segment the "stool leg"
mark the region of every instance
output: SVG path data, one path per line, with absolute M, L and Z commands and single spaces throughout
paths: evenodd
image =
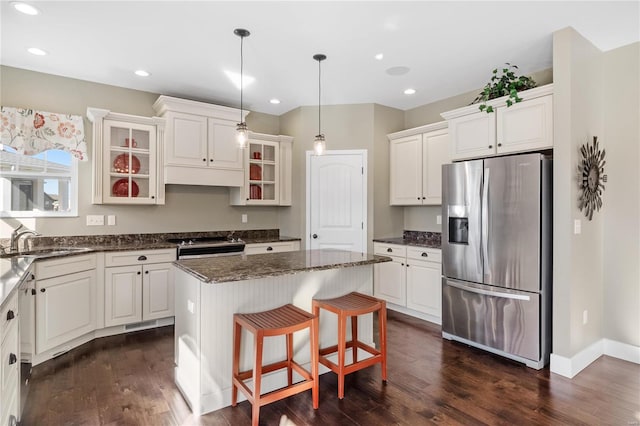
M 379 311 L 380 343 L 380 349 L 382 356 L 381 365 L 383 383 L 387 381 L 387 353 L 386 330 L 386 304 L 383 300 L 381 307 Z
M 344 381 L 345 373 L 344 375 L 346 344 L 346 315 L 338 314 L 338 398 L 343 400 L 344 396 Z
M 263 346 L 263 333 L 259 331 L 255 334 L 254 355 L 254 367 L 253 372 L 254 388 L 253 393 L 252 416 L 252 426 L 258 426 L 259 422 L 260 399 L 261 389 L 262 362 Z
M 319 352 L 319 320 L 317 315 L 312 321 L 312 324 L 310 332 L 311 340 L 310 338 L 311 356 L 311 372 L 313 380 L 312 394 L 313 404 L 313 408 L 317 409 L 319 405 L 319 364 L 318 360 Z
M 358 331 L 358 317 L 356 316 L 351 316 L 350 319 L 351 319 L 352 339 L 352 351 L 353 363 L 356 363 L 358 359 L 357 353 Z
M 293 378 L 292 371 L 293 348 L 293 337 L 292 333 L 286 334 L 287 357 L 287 370 L 288 386 L 291 386 Z
M 233 355 L 233 363 L 232 372 L 233 378 L 237 377 L 239 373 L 239 364 L 240 352 L 241 334 L 242 328 L 238 322 L 234 321 L 234 332 Z M 232 378 L 232 406 L 236 407 L 237 403 L 237 395 L 238 389 L 235 383 Z

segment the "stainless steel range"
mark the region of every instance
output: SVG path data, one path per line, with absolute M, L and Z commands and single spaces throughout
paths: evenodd
M 245 242 L 238 238 L 229 238 L 221 236 L 219 237 L 200 237 L 178 238 L 167 239 L 167 242 L 178 244 L 178 250 L 177 255 L 178 259 L 186 259 L 210 257 L 224 256 L 241 254 L 244 252 Z

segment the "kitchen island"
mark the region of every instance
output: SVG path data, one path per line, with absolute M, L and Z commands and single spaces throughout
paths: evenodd
M 232 349 L 233 345 L 233 314 L 264 311 L 289 303 L 311 312 L 312 298 L 332 298 L 354 291 L 373 294 L 373 264 L 392 260 L 386 257 L 329 249 L 318 250 L 181 260 L 174 262 L 175 284 L 175 381 L 195 415 L 203 414 L 231 404 Z M 337 343 L 337 319 L 329 313 L 322 313 L 320 320 L 320 347 Z M 265 339 L 263 363 L 268 364 L 282 359 L 286 356 L 284 335 Z M 302 331 L 294 335 L 294 355 L 302 365 L 308 367 L 309 359 L 309 343 L 308 332 Z M 359 339 L 373 346 L 373 316 L 361 316 L 358 321 Z M 263 376 L 262 387 L 264 393 L 286 385 L 286 372 L 275 372 Z M 241 369 L 247 369 L 251 364 L 253 343 L 250 334 L 243 333 Z M 322 367 L 320 373 L 328 371 Z

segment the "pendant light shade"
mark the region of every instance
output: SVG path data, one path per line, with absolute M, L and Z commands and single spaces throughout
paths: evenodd
M 318 133 L 315 137 L 313 147 L 314 145 L 314 152 L 318 155 L 322 155 L 326 148 L 325 137 L 321 130 L 321 61 L 326 60 L 326 55 L 322 54 L 317 54 L 313 56 L 314 60 L 318 61 Z
M 237 125 L 236 129 L 237 135 L 237 141 L 240 148 L 245 148 L 247 144 L 249 130 L 247 125 L 243 118 L 243 39 L 251 34 L 248 30 L 239 28 L 234 30 L 234 34 L 241 38 L 240 53 L 240 89 L 241 93 L 240 106 L 240 121 Z

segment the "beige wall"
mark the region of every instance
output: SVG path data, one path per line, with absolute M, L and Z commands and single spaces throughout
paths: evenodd
M 69 218 L 14 219 L 8 218 L 0 219 L 0 237 L 7 237 L 12 229 L 20 223 L 47 236 L 196 231 L 278 228 L 278 207 L 229 207 L 229 188 L 170 185 L 166 186 L 166 206 L 91 205 L 91 161 L 79 163 L 79 217 Z M 0 70 L 0 105 L 39 109 L 47 111 L 85 116 L 88 106 L 104 108 L 117 112 L 153 117 L 152 103 L 157 99 L 158 94 L 122 88 L 2 66 Z M 279 117 L 266 114 L 252 113 L 247 118 L 247 123 L 252 130 L 259 132 L 277 134 L 279 129 Z M 116 215 L 117 226 L 86 227 L 87 214 Z M 85 129 L 90 157 L 92 154 L 92 125 L 85 117 Z M 248 214 L 249 223 L 241 224 L 241 213 Z
M 604 79 L 606 86 L 602 108 L 605 124 L 602 140 L 606 153 L 606 163 L 605 171 L 608 176 L 603 198 L 604 266 L 604 338 L 640 347 L 640 173 L 638 167 L 640 158 L 640 42 L 604 53 Z
M 553 354 L 570 358 L 602 338 L 603 322 L 603 251 L 602 212 L 594 214 L 592 221 L 587 220 L 578 208 L 578 190 L 576 170 L 579 159 L 579 147 L 596 135 L 603 136 L 603 100 L 602 53 L 573 29 L 569 28 L 554 33 L 553 50 L 554 76 L 554 256 L 553 274 Z M 582 222 L 582 233 L 576 236 L 573 231 L 574 219 Z M 583 312 L 588 311 L 588 322 L 583 325 Z

